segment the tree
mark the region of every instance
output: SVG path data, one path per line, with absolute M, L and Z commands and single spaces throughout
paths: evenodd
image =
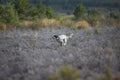
M 41 3 L 38 5 L 37 6 L 38 13 L 37 14 L 39 18 L 41 18 L 45 17 L 46 13 L 46 7 Z
M 2 22 L 9 23 L 14 23 L 19 21 L 19 18 L 17 13 L 14 9 L 14 6 L 10 3 L 9 3 L 5 6 L 3 7 L 5 8 L 0 7 L 2 11 L 2 13 L 0 13 L 1 16 L 0 16 L 2 20 Z
M 28 12 L 28 15 L 26 16 L 30 16 L 33 17 L 38 15 L 38 10 L 36 6 L 32 5 L 31 6 L 31 7 Z
M 0 4 L 0 21 L 3 21 L 3 12 L 4 10 L 3 5 Z
M 89 15 L 97 17 L 99 17 L 100 14 L 99 11 L 95 8 L 93 9 L 89 12 Z
M 80 4 L 77 6 L 76 7 L 73 13 L 76 18 L 76 19 L 83 18 L 86 14 L 87 12 L 86 7 L 81 4 Z
M 46 14 L 47 18 L 51 18 L 55 17 L 55 15 L 54 11 L 51 7 L 47 7 L 46 10 Z
M 28 0 L 14 0 L 14 3 L 15 9 L 18 13 L 20 17 L 22 16 L 26 16 L 30 13 L 28 13 L 31 6 Z
M 100 22 L 100 15 L 99 11 L 95 8 L 91 10 L 88 14 L 89 22 L 90 22 L 92 26 L 98 26 Z

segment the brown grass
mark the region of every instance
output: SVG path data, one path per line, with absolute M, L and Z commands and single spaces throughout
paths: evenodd
M 4 31 L 13 27 L 15 25 L 8 23 L 0 23 L 0 31 Z
M 77 28 L 88 28 L 89 27 L 89 23 L 87 21 L 83 20 L 79 21 L 78 20 L 75 24 Z
M 61 24 L 65 26 L 71 27 L 75 25 L 75 22 L 69 19 L 65 20 L 63 20 L 65 21 Z
M 110 54 L 110 56 L 113 52 L 113 49 L 110 47 L 106 47 L 105 49 L 106 53 Z
M 113 80 L 120 80 L 120 75 L 114 75 L 113 78 Z
M 41 27 L 45 27 L 58 26 L 60 25 L 60 22 L 55 19 L 50 19 L 44 18 L 46 19 L 39 19 L 35 21 L 23 21 L 18 23 L 17 26 L 22 28 L 31 27 L 33 29 L 39 29 Z
M 106 25 L 112 27 L 116 27 L 114 26 L 119 27 L 120 25 L 120 20 L 118 19 L 119 20 L 115 19 L 107 19 L 109 20 L 105 20 L 107 21 L 106 24 Z
M 20 27 L 31 27 L 29 26 L 33 25 L 33 21 L 21 21 L 23 22 L 19 22 L 18 25 Z
M 7 27 L 6 24 L 2 23 L 0 23 L 0 31 L 5 31 Z
M 44 27 L 55 26 L 59 26 L 60 24 L 60 22 L 55 19 L 50 19 L 44 18 L 46 19 L 43 19 L 37 22 L 38 25 Z

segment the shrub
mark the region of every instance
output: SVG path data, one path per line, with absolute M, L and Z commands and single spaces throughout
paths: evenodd
M 55 17 L 55 15 L 54 10 L 50 7 L 50 6 L 46 8 L 46 14 L 47 18 L 50 18 L 48 19 L 53 18 Z
M 3 15 L 4 7 L 4 6 L 0 4 L 0 17 L 1 15 L 2 13 Z
M 20 18 L 22 19 L 27 18 L 25 17 L 29 15 L 29 11 L 31 7 L 29 1 L 27 0 L 14 0 L 14 2 L 13 2 L 15 7 L 14 7 L 16 11 L 17 11 Z
M 75 80 L 79 78 L 80 77 L 80 73 L 79 70 L 72 66 L 65 66 L 67 67 L 62 67 L 60 71 L 60 73 L 61 77 L 65 80 Z
M 85 6 L 81 4 L 80 4 L 77 6 L 76 7 L 73 13 L 76 18 L 77 19 L 82 18 L 86 15 L 87 11 Z
M 66 20 L 65 20 L 60 24 L 67 27 L 73 27 L 74 25 L 74 21 L 68 19 Z
M 88 28 L 89 27 L 89 23 L 87 21 L 83 20 L 81 21 L 76 22 L 76 24 L 75 24 L 77 28 Z
M 56 26 L 56 27 L 60 25 L 60 22 L 55 19 L 51 19 L 43 18 L 45 19 L 40 19 L 39 21 L 39 19 L 33 22 L 32 26 L 30 27 L 35 30 L 36 30 L 40 28 L 41 27 L 51 27 Z
M 46 7 L 41 3 L 38 5 L 37 6 L 38 13 L 37 14 L 39 18 L 45 18 L 46 16 Z
M 111 11 L 113 12 L 109 12 L 111 13 L 109 14 L 111 18 L 116 19 L 120 19 L 120 12 L 118 11 Z
M 106 67 L 105 70 L 105 75 L 101 77 L 97 78 L 97 80 L 114 80 L 113 77 L 111 70 L 111 68 L 110 67 Z
M 78 69 L 72 66 L 65 66 L 67 67 L 62 67 L 59 72 L 58 74 L 50 76 L 49 79 L 50 80 L 78 80 L 76 79 L 80 78 L 80 73 Z
M 1 10 L 2 12 L 0 14 L 1 14 L 0 18 L 1 16 L 1 22 L 8 23 L 15 23 L 19 21 L 18 13 L 14 10 L 14 6 L 10 3 L 7 4 L 7 5 L 2 8 L 1 6 Z
M 60 22 L 55 19 L 50 19 L 44 18 L 46 19 L 43 19 L 40 21 L 40 25 L 44 27 L 49 26 L 59 26 L 60 23 L 58 23 Z
M 39 14 L 38 9 L 36 6 L 32 5 L 31 6 L 31 7 L 28 12 L 30 14 L 26 15 L 34 18 L 35 17 L 39 18 L 38 17 L 38 12 Z
M 51 76 L 50 75 L 49 80 L 59 80 L 59 76 L 56 74 Z
M 18 27 L 24 28 L 29 27 L 33 25 L 33 22 L 31 21 L 26 21 L 28 20 L 20 22 L 16 25 L 18 25 Z
M 100 14 L 98 10 L 97 9 L 93 9 L 89 12 L 88 17 L 88 19 L 89 23 L 93 26 L 99 26 L 100 24 Z
M 107 26 L 115 26 L 119 28 L 120 26 L 120 11 L 111 11 L 109 14 L 109 19 L 108 17 L 106 21 L 108 22 L 106 22 Z
M 99 34 L 100 32 L 99 28 L 95 28 L 94 31 L 95 34 Z
M 6 24 L 2 23 L 0 23 L 0 31 L 5 31 L 7 28 Z

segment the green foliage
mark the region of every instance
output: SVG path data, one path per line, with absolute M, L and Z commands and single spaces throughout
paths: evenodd
M 100 14 L 98 10 L 94 8 L 94 9 L 91 10 L 88 14 L 88 19 L 89 23 L 93 26 L 98 26 L 100 23 Z
M 62 67 L 57 75 L 53 75 L 49 77 L 49 80 L 78 80 L 76 79 L 80 78 L 80 73 L 78 69 L 72 66 L 65 66 L 67 67 Z
M 59 76 L 57 75 L 53 75 L 49 77 L 49 80 L 59 80 Z
M 38 5 L 37 6 L 38 13 L 37 14 L 39 18 L 44 18 L 46 15 L 46 7 L 41 3 Z
M 28 12 L 29 14 L 27 15 L 33 17 L 37 16 L 38 12 L 37 6 L 36 8 L 34 5 L 31 5 L 31 7 Z
M 32 25 L 31 28 L 33 30 L 39 30 L 40 26 L 40 24 L 39 26 L 40 21 L 36 19 L 37 20 L 34 20 Z
M 120 26 L 120 11 L 118 10 L 110 10 L 110 11 L 107 18 L 106 19 L 106 25 L 109 26 L 115 26 L 119 28 Z
M 106 67 L 105 71 L 106 79 L 107 80 L 114 80 L 112 79 L 112 75 L 111 68 L 110 67 Z
M 119 24 L 120 26 L 120 11 L 114 11 L 110 12 L 110 18 L 115 19 L 113 20 L 117 23 L 115 24 Z
M 0 4 L 0 16 L 2 14 L 3 10 L 3 5 Z
M 31 6 L 28 0 L 14 0 L 14 3 L 15 9 L 18 13 L 20 17 L 24 18 L 24 16 L 26 16 L 30 13 L 28 13 L 30 9 Z
M 49 18 L 53 18 L 55 15 L 54 10 L 50 7 L 46 7 L 41 3 L 38 5 L 37 6 L 30 4 L 29 0 L 15 0 L 12 2 L 7 4 L 1 5 L 0 3 L 0 22 L 7 23 L 14 23 L 19 21 L 19 19 L 22 20 L 33 20 L 33 19 L 35 20 L 39 18 L 47 18 L 45 17 Z
M 6 24 L 0 22 L 0 32 L 4 32 L 5 31 L 7 27 L 6 28 Z
M 99 34 L 100 32 L 101 31 L 97 28 L 95 28 L 94 31 L 95 34 Z
M 77 19 L 85 17 L 85 16 L 87 12 L 86 7 L 84 5 L 80 4 L 77 6 L 76 7 L 73 13 L 76 18 Z
M 120 21 L 120 11 L 113 11 L 111 12 L 110 13 L 110 17 L 114 19 L 119 19 Z
M 55 8 L 55 9 L 60 11 L 61 10 L 66 10 L 66 12 L 69 12 L 67 10 L 73 10 L 76 4 L 77 5 L 79 3 L 84 3 L 84 5 L 86 5 L 88 7 L 102 7 L 100 6 L 109 8 L 113 7 L 118 8 L 120 7 L 120 1 L 118 0 L 29 0 L 34 4 L 36 4 L 40 2 L 44 3 L 45 5 L 49 5 Z M 7 3 L 11 1 L 14 1 L 12 0 L 0 0 L 0 3 Z
M 14 9 L 13 7 L 15 7 L 10 3 L 6 4 L 8 5 L 2 7 L 1 5 L 0 7 L 0 11 L 3 11 L 0 13 L 1 21 L 0 19 L 1 22 L 10 23 L 14 23 L 19 21 L 19 18 L 17 13 Z
M 46 14 L 47 18 L 54 18 L 55 16 L 54 11 L 50 6 L 46 8 Z
M 96 79 L 97 80 L 114 80 L 113 77 L 111 70 L 111 68 L 107 66 L 105 69 L 105 75 Z M 118 78 L 118 80 L 119 80 L 119 79 Z
M 70 66 L 65 67 L 61 68 L 60 72 L 61 76 L 64 80 L 75 80 L 79 78 L 80 77 L 80 73 L 79 70 L 74 67 Z

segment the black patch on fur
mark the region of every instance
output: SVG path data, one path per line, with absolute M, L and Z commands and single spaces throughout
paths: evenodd
M 53 37 L 57 39 L 58 39 L 58 35 L 54 35 Z

